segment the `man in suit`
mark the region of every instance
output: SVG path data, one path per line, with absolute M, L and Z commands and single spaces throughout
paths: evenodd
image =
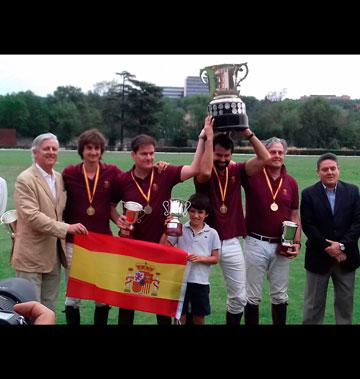
M 340 173 L 336 155 L 327 153 L 319 157 L 317 164 L 317 175 L 321 178 L 319 182 L 303 190 L 300 209 L 303 231 L 307 237 L 305 258 L 306 280 L 304 300 L 304 324 L 322 324 L 324 316 L 329 278 L 333 280 L 334 290 L 334 304 L 336 324 L 352 324 L 355 271 L 360 264 L 360 259 L 358 245 L 358 239 L 360 235 L 360 200 L 358 187 L 339 180 Z
M 87 234 L 87 229 L 81 224 L 67 224 L 62 221 L 62 216 L 66 200 L 66 195 L 61 174 L 53 170 L 58 154 L 59 144 L 56 136 L 50 133 L 44 133 L 35 138 L 32 144 L 33 165 L 21 173 L 16 179 L 14 195 L 17 214 L 17 227 L 13 254 L 11 259 L 11 263 L 16 272 L 16 276 L 27 279 L 35 284 L 37 300 L 52 310 L 55 311 L 60 282 L 61 263 L 66 267 L 65 248 L 65 237 L 67 233 L 74 234 Z

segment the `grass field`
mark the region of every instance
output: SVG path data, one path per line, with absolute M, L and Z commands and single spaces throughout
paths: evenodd
M 302 324 L 303 296 L 305 279 L 304 258 L 304 246 L 301 253 L 295 260 L 290 262 L 288 324 Z M 14 209 L 13 195 L 14 183 L 17 175 L 31 164 L 31 156 L 29 151 L 5 150 L 0 150 L 0 176 L 7 180 L 9 195 L 7 209 Z M 206 318 L 206 324 L 223 324 L 225 320 L 225 307 L 226 299 L 224 282 L 219 266 L 214 266 L 211 278 L 211 300 L 212 314 Z M 318 180 L 315 171 L 317 157 L 303 156 L 287 156 L 286 163 L 289 174 L 294 176 L 298 182 L 300 190 Z M 15 276 L 13 270 L 9 264 L 9 258 L 11 242 L 4 225 L 0 229 L 0 279 L 8 278 Z M 341 179 L 360 186 L 360 178 L 359 171 L 360 157 L 339 157 Z M 130 169 L 132 163 L 129 153 L 117 152 L 106 152 L 104 156 L 104 162 L 116 164 L 124 170 Z M 265 283 L 263 300 L 260 307 L 260 324 L 271 324 L 271 314 L 267 283 Z M 79 163 L 79 157 L 75 151 L 60 151 L 56 170 L 61 172 L 66 165 Z M 192 154 L 169 154 L 158 153 L 156 158 L 177 165 L 191 163 Z M 92 324 L 94 303 L 89 301 L 82 301 L 81 320 L 82 324 Z M 194 188 L 191 180 L 174 187 L 173 195 L 186 199 L 192 194 Z M 63 312 L 65 292 L 64 278 L 62 279 L 61 288 L 57 308 L 57 324 L 65 324 L 65 317 Z M 354 324 L 360 324 L 360 293 L 359 274 L 357 274 L 354 308 Z M 331 284 L 327 302 L 325 324 L 334 324 L 333 309 L 333 294 Z M 135 324 L 156 324 L 155 315 L 136 312 Z M 117 324 L 117 310 L 114 306 L 110 311 L 109 324 Z M 234 155 L 233 161 L 245 161 L 250 156 L 242 155 Z M 302 241 L 303 247 L 306 240 L 303 235 Z

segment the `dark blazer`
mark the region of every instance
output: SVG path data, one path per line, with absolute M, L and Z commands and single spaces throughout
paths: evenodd
M 358 239 L 360 236 L 360 200 L 358 187 L 352 184 L 339 181 L 336 190 L 336 195 L 335 206 L 333 215 L 331 209 L 325 190 L 321 182 L 307 188 L 302 191 L 300 210 L 302 227 L 303 231 L 307 237 L 305 259 L 305 268 L 312 272 L 322 274 L 327 272 L 337 261 L 328 255 L 324 250 L 330 244 L 325 241 L 325 239 L 339 242 L 345 245 L 345 252 L 347 259 L 339 264 L 347 271 L 352 271 L 360 266 L 360 258 L 358 244 Z

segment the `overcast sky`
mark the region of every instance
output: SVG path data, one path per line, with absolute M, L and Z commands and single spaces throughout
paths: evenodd
M 304 95 L 348 95 L 355 99 L 360 99 L 360 55 L 165 55 L 0 55 L 0 95 L 15 92 L 30 90 L 37 95 L 45 96 L 54 92 L 58 86 L 65 86 L 70 85 L 81 88 L 83 92 L 93 90 L 95 83 L 102 81 L 121 80 L 116 72 L 127 71 L 136 76 L 137 80 L 150 82 L 159 86 L 184 86 L 185 77 L 199 75 L 200 69 L 215 64 L 248 62 L 249 73 L 247 77 L 241 84 L 241 95 L 248 96 L 254 96 L 259 99 L 263 99 L 269 92 L 286 90 L 286 97 L 296 99 Z

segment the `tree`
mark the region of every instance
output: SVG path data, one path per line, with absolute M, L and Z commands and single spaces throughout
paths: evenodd
M 345 118 L 338 108 L 329 104 L 329 102 L 321 98 L 314 98 L 306 101 L 300 105 L 299 112 L 299 116 L 301 127 L 295 132 L 295 137 L 300 146 L 308 147 L 329 148 L 340 148 L 340 143 L 339 145 L 341 130 L 345 124 Z

